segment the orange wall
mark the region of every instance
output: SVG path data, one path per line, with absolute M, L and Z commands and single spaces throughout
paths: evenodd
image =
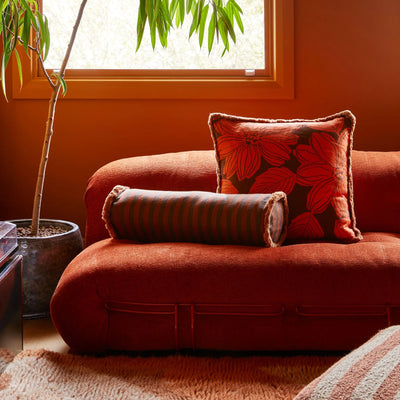
M 400 150 L 400 133 L 398 121 L 400 108 L 400 2 L 396 0 L 295 0 L 295 98 L 291 100 L 229 100 L 144 100 L 103 101 L 83 100 L 61 100 L 58 105 L 54 135 L 46 182 L 42 216 L 75 221 L 83 228 L 85 216 L 83 195 L 87 179 L 101 165 L 116 158 L 192 149 L 212 149 L 207 123 L 208 114 L 215 111 L 270 118 L 314 118 L 349 109 L 357 116 L 354 147 L 358 149 L 373 150 Z M 41 149 L 41 140 L 47 112 L 47 100 L 15 100 L 8 103 L 0 102 L 0 163 L 2 171 L 0 175 L 0 219 L 30 217 L 37 164 Z

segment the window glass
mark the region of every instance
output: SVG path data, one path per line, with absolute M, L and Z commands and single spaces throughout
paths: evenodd
M 184 26 L 171 32 L 168 41 L 168 47 L 164 49 L 157 43 L 155 51 L 151 48 L 149 31 L 147 30 L 140 49 L 136 52 L 136 17 L 138 6 L 138 0 L 109 0 L 104 2 L 98 1 L 89 1 L 86 7 L 76 41 L 68 65 L 69 69 L 153 70 L 218 69 L 262 70 L 266 68 L 264 21 L 264 0 L 237 0 L 243 11 L 244 34 L 237 28 L 237 45 L 232 44 L 230 50 L 222 57 L 223 44 L 214 47 L 210 55 L 208 53 L 206 31 L 202 50 L 199 47 L 198 38 L 195 34 L 188 40 L 190 18 L 186 20 Z M 51 50 L 45 65 L 48 69 L 56 69 L 60 67 L 81 0 L 43 0 L 44 12 L 49 20 L 51 35 Z

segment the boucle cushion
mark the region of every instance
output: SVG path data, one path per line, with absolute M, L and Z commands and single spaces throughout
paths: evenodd
M 110 235 L 114 238 L 134 240 L 140 242 L 196 242 L 212 244 L 226 244 L 249 245 L 273 247 L 280 245 L 286 237 L 287 215 L 288 214 L 286 196 L 282 191 L 271 194 L 251 194 L 243 195 L 221 194 L 197 191 L 181 192 L 132 189 L 122 186 L 116 186 L 111 192 L 106 200 L 103 210 L 103 217 Z
M 221 193 L 272 193 L 280 190 L 287 194 L 289 208 L 288 239 L 300 240 L 333 239 L 345 242 L 355 242 L 361 240 L 361 234 L 356 227 L 353 203 L 353 192 L 351 166 L 352 137 L 355 125 L 355 118 L 349 110 L 334 115 L 314 120 L 274 120 L 239 117 L 216 113 L 210 115 L 209 123 L 215 147 L 217 161 L 218 187 L 217 191 Z
M 313 381 L 296 396 L 295 400 L 396 400 L 400 398 L 400 326 L 398 325 L 384 329 L 363 345 L 350 353 L 335 364 L 319 377 Z

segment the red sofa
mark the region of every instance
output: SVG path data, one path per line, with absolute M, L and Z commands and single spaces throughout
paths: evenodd
M 166 243 L 136 244 L 125 240 L 110 239 L 100 215 L 106 195 L 117 184 L 136 188 L 164 190 L 199 190 L 216 192 L 216 165 L 213 151 L 189 151 L 177 153 L 129 158 L 112 162 L 98 170 L 89 181 L 85 198 L 87 207 L 86 249 L 73 260 L 62 276 L 51 302 L 51 313 L 55 326 L 72 350 L 79 352 L 111 350 L 127 350 L 132 351 L 182 349 L 252 350 L 345 350 L 354 348 L 385 326 L 400 323 L 400 152 L 373 152 L 353 151 L 354 202 L 358 228 L 362 231 L 363 240 L 350 244 L 319 242 L 284 245 L 276 248 L 269 248 L 191 243 Z

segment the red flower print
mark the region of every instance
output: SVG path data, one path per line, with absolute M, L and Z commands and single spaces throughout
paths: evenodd
M 249 193 L 272 193 L 278 191 L 282 191 L 288 194 L 292 191 L 296 181 L 296 174 L 287 168 L 285 167 L 272 167 L 265 172 L 259 175 L 256 179 L 254 184 L 250 189 Z
M 298 137 L 292 133 L 294 127 L 289 127 L 284 124 L 272 124 L 268 125 L 255 123 L 233 123 L 230 121 L 221 120 L 215 123 L 220 135 L 217 139 L 217 146 L 220 160 L 226 160 L 222 171 L 229 180 L 235 173 L 239 181 L 253 176 L 260 167 L 262 157 L 270 164 L 274 166 L 280 166 L 290 158 L 291 150 L 289 146 L 297 143 Z
M 301 214 L 292 220 L 288 228 L 287 235 L 288 239 L 292 238 L 301 239 L 320 239 L 324 237 L 324 232 L 319 223 L 311 211 Z
M 323 132 L 317 132 L 312 134 L 308 145 L 299 145 L 294 153 L 301 165 L 297 168 L 297 183 L 304 186 L 312 186 L 307 198 L 307 208 L 314 213 L 321 213 L 325 210 L 335 197 L 343 197 L 347 199 L 347 141 L 349 132 L 346 130 L 341 133 L 337 142 L 330 134 Z
M 323 212 L 327 208 L 330 203 L 332 198 L 335 193 L 336 186 L 333 179 L 327 179 L 313 186 L 309 193 L 307 197 L 307 209 L 312 210 L 314 214 L 318 214 Z
M 229 179 L 222 179 L 221 182 L 221 192 L 227 194 L 237 194 L 239 193 L 238 190 L 232 183 Z

